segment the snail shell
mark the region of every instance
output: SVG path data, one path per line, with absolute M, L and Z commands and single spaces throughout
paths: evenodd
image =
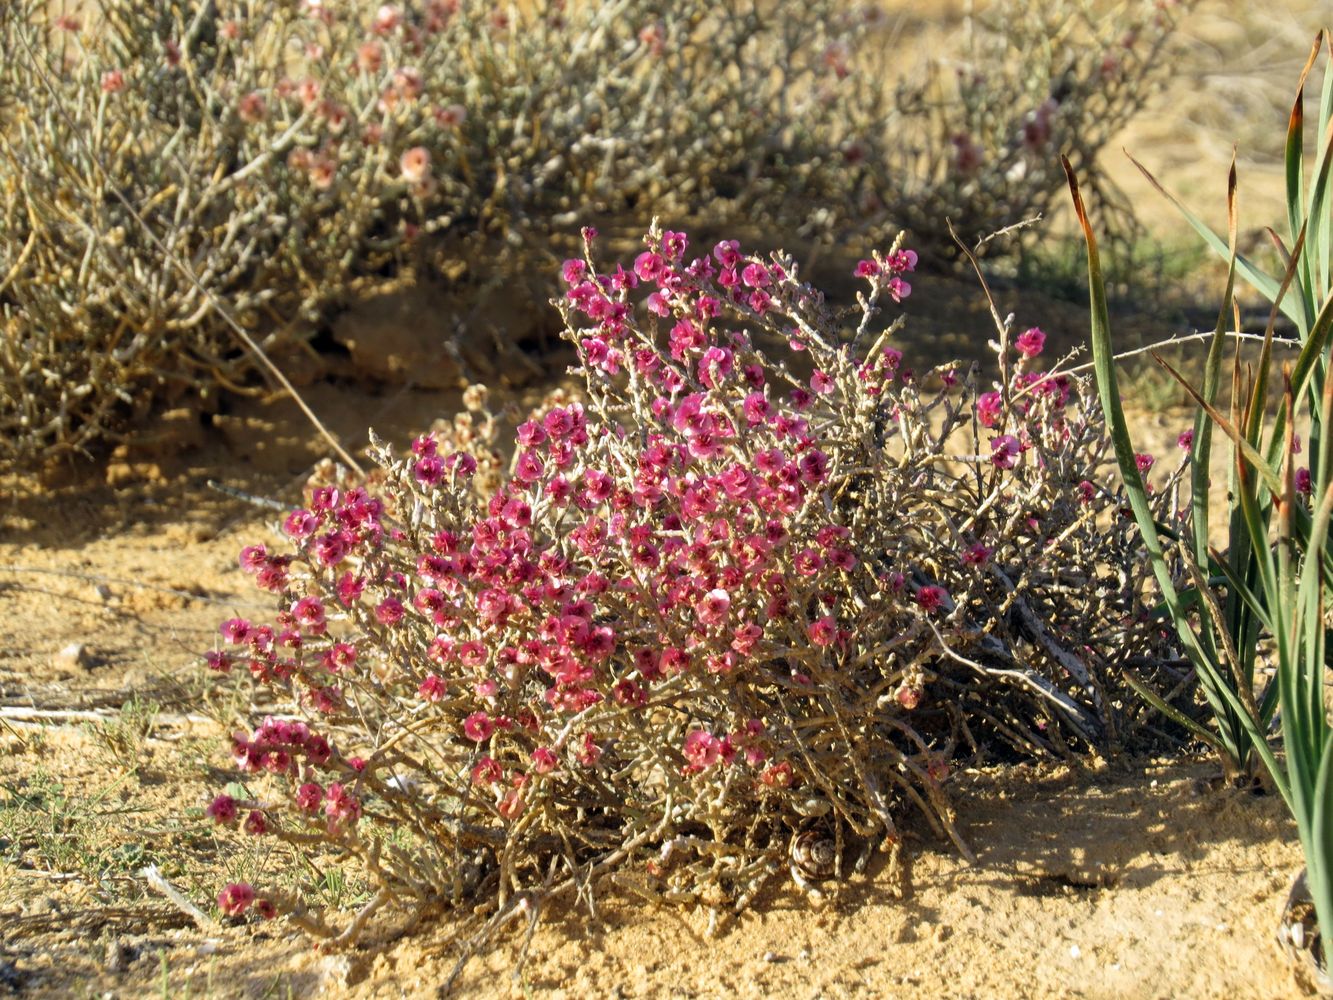
M 823 881 L 834 877 L 837 867 L 837 854 L 836 843 L 824 830 L 812 829 L 797 834 L 792 841 L 790 849 L 792 875 L 795 881 L 804 888 L 808 888 L 808 882 Z

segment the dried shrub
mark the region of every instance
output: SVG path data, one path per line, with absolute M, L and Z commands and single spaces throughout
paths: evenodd
M 810 889 L 898 843 L 904 808 L 914 807 L 965 852 L 945 790 L 958 761 L 1103 752 L 1149 736 L 1125 671 L 1144 672 L 1159 689 L 1181 684 L 1160 626 L 1147 615 L 1122 498 L 1106 490 L 1108 441 L 1096 406 L 1077 377 L 1036 369 L 1043 333 L 1001 330 L 1000 380 L 993 389 L 955 366 L 910 372 L 879 312 L 908 293 L 915 254 L 897 247 L 858 266 L 871 289 L 851 315 L 835 316 L 786 255 L 748 256 L 729 240 L 690 260 L 683 234 L 653 231 L 631 266 L 599 271 L 591 255 L 566 262 L 560 309 L 579 355 L 585 402 L 551 407 L 519 426 L 510 473 L 495 490 L 475 489 L 473 456 L 422 435 L 402 457 L 377 444 L 378 492 L 322 486 L 283 522 L 290 548 L 247 547 L 240 562 L 281 607 L 274 624 L 229 619 L 208 666 L 254 679 L 256 709 L 231 742 L 244 787 L 213 802 L 211 816 L 314 858 L 336 852 L 368 883 L 369 900 L 342 930 L 308 886 L 224 889 L 225 912 L 286 913 L 311 932 L 346 944 L 384 907 L 422 914 L 467 905 L 493 928 L 568 891 L 588 901 L 612 883 L 651 899 L 701 904 L 717 915 L 744 908 L 764 885 L 789 874 Z M 1159 514 L 1169 521 L 1174 493 L 1157 493 Z
M 974 65 L 952 89 L 926 85 L 887 91 L 882 60 L 900 55 L 873 8 L 834 2 L 536 2 L 505 10 L 486 0 L 435 0 L 406 9 L 336 0 L 272 3 L 244 0 L 177 0 L 159 5 L 103 0 L 77 16 L 53 20 L 39 0 L 9 6 L 0 30 L 0 309 L 0 458 L 9 460 L 88 450 L 168 396 L 247 384 L 254 366 L 218 314 L 219 303 L 271 350 L 304 339 L 341 306 L 387 280 L 437 280 L 444 271 L 476 301 L 506 296 L 549 268 L 560 235 L 588 221 L 659 214 L 829 241 L 858 228 L 875 241 L 889 223 L 905 221 L 930 235 L 950 213 L 970 230 L 988 231 L 1041 208 L 1056 186 L 1045 165 L 1058 146 L 1090 156 L 1143 98 L 1174 4 L 1136 7 L 1124 23 L 1134 43 L 1110 46 L 1074 0 L 1014 0 L 999 7 L 1004 25 L 975 32 Z M 513 341 L 473 344 L 453 329 L 440 331 L 440 347 L 483 378 L 512 371 Z M 1046 34 L 1057 29 L 1071 44 L 1047 47 Z
M 1125 5 L 1109 17 L 1107 5 L 1091 0 L 1018 0 L 984 5 L 968 23 L 962 52 L 929 63 L 924 73 L 907 77 L 895 90 L 890 130 L 862 136 L 856 156 L 869 164 L 866 197 L 898 225 L 911 230 L 917 244 L 943 254 L 953 251 L 941 220 L 952 219 L 961 232 L 976 238 L 1064 207 L 1060 153 L 1066 154 L 1088 180 L 1089 204 L 1113 238 L 1129 243 L 1140 232 L 1131 207 L 1096 164 L 1099 153 L 1164 84 L 1172 71 L 1171 44 L 1175 27 L 1198 0 L 1159 0 Z M 1014 241 L 993 241 L 980 246 L 986 252 L 1012 253 Z

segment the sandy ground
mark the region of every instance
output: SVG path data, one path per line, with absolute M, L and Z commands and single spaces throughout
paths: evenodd
M 439 923 L 373 950 L 322 956 L 281 925 L 200 928 L 146 884 L 140 870 L 153 863 L 188 897 L 203 906 L 238 867 L 200 815 L 224 772 L 221 729 L 200 711 L 214 697 L 194 660 L 224 617 L 269 609 L 235 565 L 240 546 L 270 537 L 270 513 L 209 489 L 209 478 L 291 503 L 322 448 L 287 400 L 230 400 L 216 420 L 164 425 L 161 441 L 121 452 L 106 466 L 65 468 L 46 478 L 0 480 L 0 799 L 0 996 L 433 997 L 455 966 L 457 925 Z M 463 969 L 459 995 L 540 997 L 1286 997 L 1305 992 L 1274 940 L 1278 907 L 1301 863 L 1292 828 L 1274 798 L 1215 787 L 1209 761 L 1118 761 L 962 774 L 954 787 L 962 831 L 979 856 L 974 867 L 924 831 L 906 841 L 906 878 L 883 868 L 849 880 L 815 902 L 791 888 L 775 892 L 709 940 L 704 913 L 657 909 L 607 893 L 596 920 L 579 910 L 557 913 L 539 930 L 519 978 L 512 978 L 519 942 L 511 938 Z M 1289 0 L 1259 10 L 1208 0 L 1195 23 L 1181 79 L 1133 128 L 1124 141 L 1190 201 L 1219 208 L 1231 140 L 1247 143 L 1241 171 L 1246 211 L 1265 222 L 1275 214 L 1282 109 L 1314 29 L 1318 3 Z M 457 405 L 453 394 L 323 381 L 301 391 L 351 449 L 361 446 L 370 423 L 399 441 Z M 924 275 L 909 306 L 908 348 L 932 358 L 981 356 L 990 330 L 974 284 Z M 1087 328 L 1083 304 L 1001 288 L 1001 309 L 1051 333 L 1053 348 L 1080 344 Z M 1136 423 L 1147 450 L 1166 452 L 1189 419 L 1169 386 L 1142 380 Z M 1148 315 L 1130 320 L 1126 336 L 1145 340 L 1181 330 L 1179 317 Z M 1123 162 L 1115 173 L 1137 202 L 1158 204 Z M 1152 228 L 1170 242 L 1184 236 L 1165 210 L 1150 213 Z
M 141 451 L 110 464 L 98 482 L 82 474 L 48 485 L 9 480 L 0 543 L 0 712 L 0 752 L 7 763 L 0 790 L 0 987 L 21 996 L 433 996 L 454 969 L 460 927 L 445 920 L 385 945 L 327 956 L 281 925 L 200 928 L 147 886 L 141 869 L 154 863 L 187 897 L 204 906 L 244 863 L 204 820 L 201 809 L 227 778 L 223 728 L 201 716 L 215 695 L 196 660 L 222 618 L 269 609 L 235 564 L 241 545 L 273 537 L 272 514 L 209 489 L 211 476 L 256 494 L 295 499 L 317 444 L 284 403 L 235 403 L 230 432 L 210 431 L 181 454 Z M 961 774 L 954 788 L 963 833 L 980 860 L 972 867 L 922 825 L 906 840 L 906 876 L 876 867 L 812 901 L 790 886 L 760 899 L 749 913 L 708 939 L 706 913 L 657 909 L 607 889 L 595 920 L 579 910 L 559 911 L 539 930 L 519 979 L 511 978 L 520 944 L 512 937 L 464 968 L 456 995 L 534 997 L 872 997 L 891 996 L 1284 997 L 1303 993 L 1274 937 L 1279 905 L 1301 862 L 1292 827 L 1275 798 L 1216 788 L 1210 761 L 1116 761 L 1074 770 L 1053 765 Z M 371 412 L 383 434 L 404 436 L 451 403 L 441 395 L 321 385 L 308 396 L 349 441 Z M 1188 414 L 1172 411 L 1136 416 L 1141 441 L 1166 451 Z

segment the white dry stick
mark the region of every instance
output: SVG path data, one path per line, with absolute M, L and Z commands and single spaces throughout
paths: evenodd
M 198 928 L 209 933 L 219 931 L 219 925 L 214 919 L 193 903 L 178 889 L 169 882 L 160 872 L 155 864 L 151 864 L 141 870 L 140 874 L 144 877 L 150 887 L 164 896 L 180 911 L 191 918 Z

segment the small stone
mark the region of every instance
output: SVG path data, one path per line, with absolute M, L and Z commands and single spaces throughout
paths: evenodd
M 1081 948 L 1076 944 L 1070 946 L 1069 951 L 1071 958 L 1077 959 L 1081 957 Z
M 798 959 L 803 962 L 809 962 L 812 957 L 810 950 L 803 948 L 798 955 Z
M 85 644 L 76 642 L 66 646 L 53 655 L 51 662 L 52 667 L 58 670 L 71 671 L 78 669 L 91 669 L 92 659 Z
M 763 961 L 769 963 L 780 963 L 788 960 L 786 956 L 773 951 L 766 951 L 763 956 Z
M 114 973 L 124 972 L 136 961 L 140 953 L 139 949 L 122 938 L 118 938 L 108 941 L 104 965 L 107 970 Z

